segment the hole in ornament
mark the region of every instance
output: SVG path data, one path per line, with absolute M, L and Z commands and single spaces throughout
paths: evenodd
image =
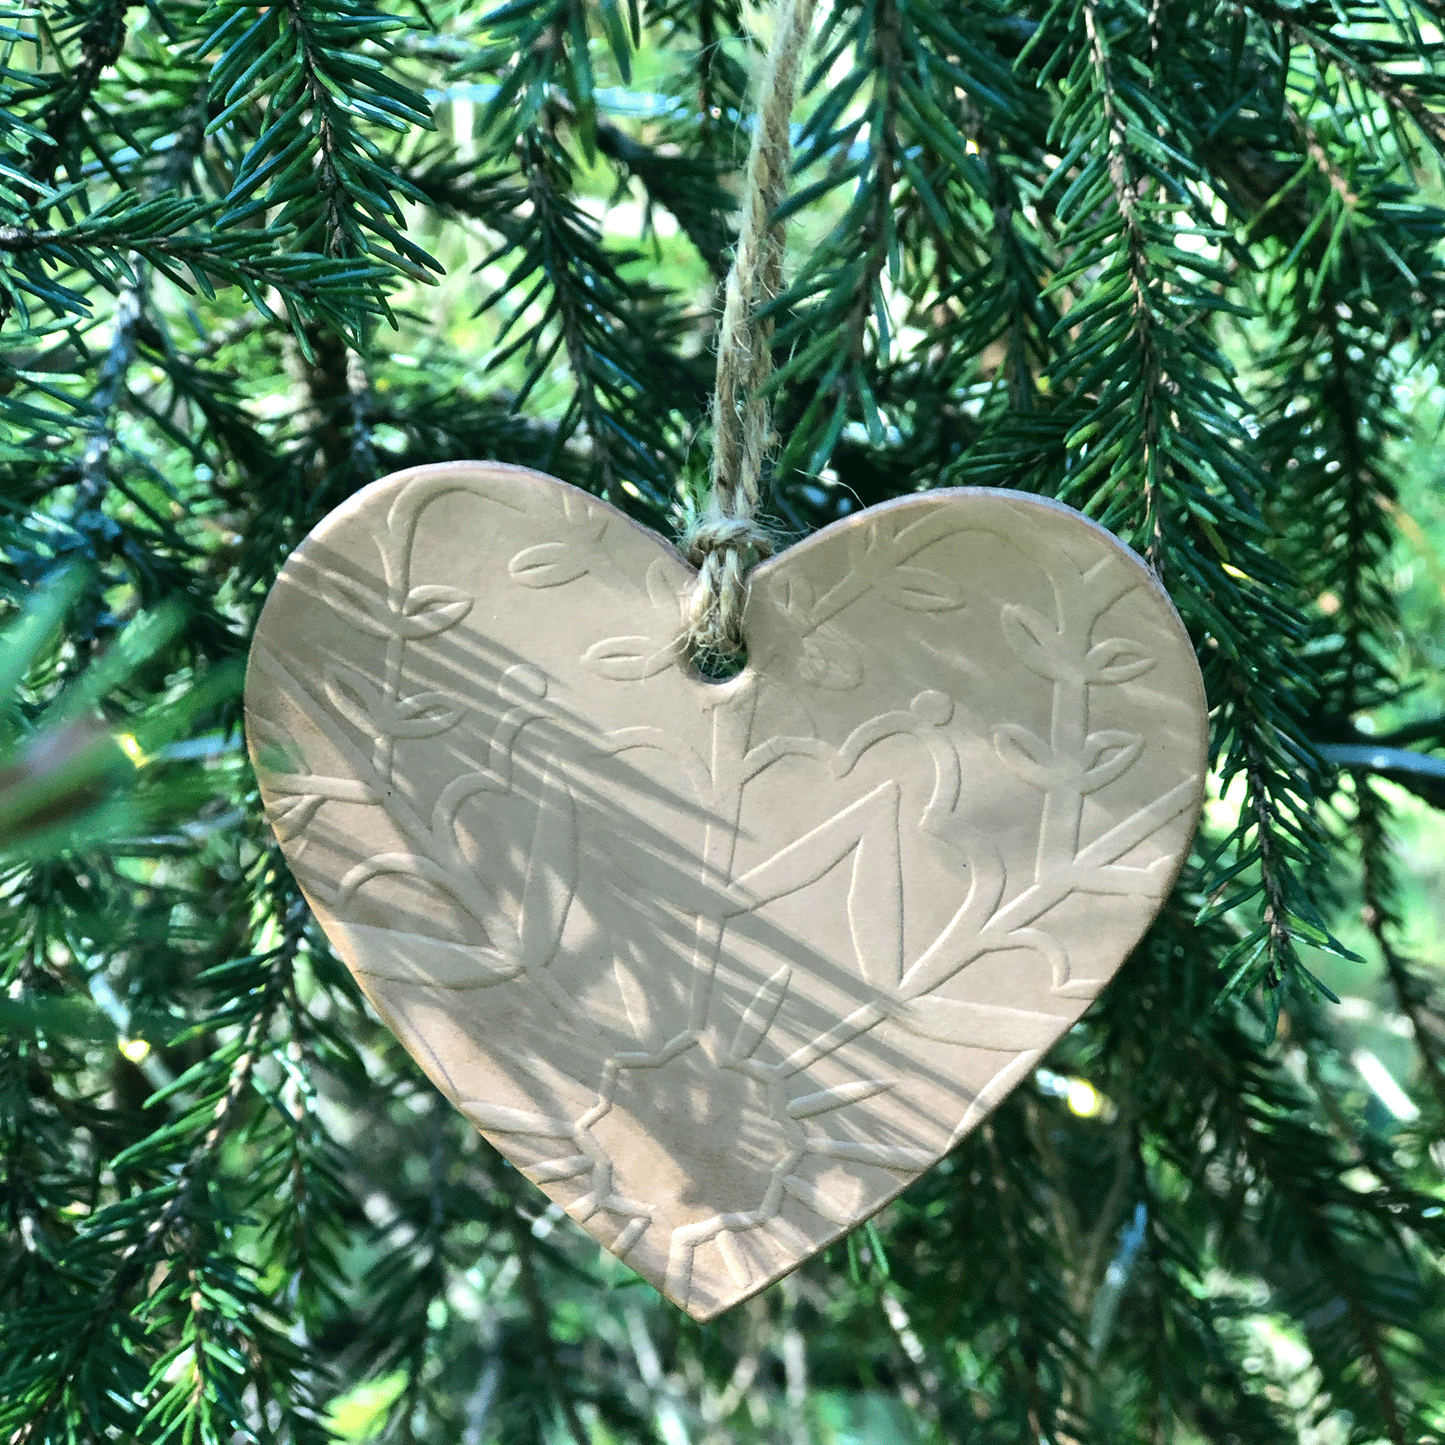
M 745 671 L 748 660 L 746 647 L 735 652 L 727 653 L 714 650 L 701 650 L 690 655 L 688 661 L 693 676 L 704 683 L 720 683 L 729 681 Z

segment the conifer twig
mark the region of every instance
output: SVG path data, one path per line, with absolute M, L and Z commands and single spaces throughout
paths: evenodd
M 27 149 L 23 170 L 30 178 L 45 188 L 52 184 L 62 156 L 74 129 L 88 106 L 105 70 L 114 64 L 120 54 L 126 39 L 126 13 L 137 0 L 104 0 L 81 30 L 79 36 L 81 54 L 80 63 L 68 78 L 59 84 L 56 97 L 46 108 L 41 121 L 42 135 L 33 137 Z M 32 199 L 39 199 L 39 192 L 30 187 Z
M 42 1400 L 33 1408 L 29 1420 L 12 1435 L 10 1445 L 30 1445 L 49 1412 L 66 1389 L 76 1368 L 83 1362 L 95 1336 L 126 1293 L 139 1278 L 157 1248 L 185 1214 L 200 1179 L 235 1124 L 239 1106 L 251 1082 L 262 1039 L 283 993 L 283 975 L 300 944 L 303 929 L 299 917 L 283 944 L 231 1070 L 225 1089 L 213 1110 L 211 1124 L 182 1166 L 172 1198 L 147 1226 L 142 1236 L 122 1253 L 119 1266 L 97 1298 L 85 1328 L 76 1337 Z
M 1317 1200 L 1309 1191 L 1300 1189 L 1267 1137 L 1236 1096 L 1236 1083 L 1225 1076 L 1216 1061 L 1195 1039 L 1190 1041 L 1190 1050 L 1216 1081 L 1215 1098 L 1230 1116 L 1261 1173 L 1286 1200 L 1299 1219 L 1306 1221 L 1305 1230 L 1321 1263 L 1330 1266 L 1329 1277 L 1356 1328 L 1361 1346 L 1370 1365 L 1374 1393 L 1391 1445 L 1408 1445 L 1400 1417 L 1394 1371 L 1385 1355 L 1379 1322 L 1361 1297 L 1352 1279 L 1356 1269 L 1351 1262 L 1340 1258 L 1333 1231 Z
M 523 1215 L 513 1172 L 509 1164 L 504 1163 L 501 1172 L 504 1187 L 511 1199 L 514 1219 L 513 1231 L 519 1268 L 519 1282 L 536 1331 L 548 1378 L 556 1385 L 565 1423 L 576 1445 L 591 1445 L 589 1435 L 578 1413 L 570 1392 L 565 1387 L 565 1375 L 559 1362 L 545 1298 L 537 1274 L 534 1255 L 534 1239 L 530 1225 Z
M 1399 923 L 1387 897 L 1391 889 L 1386 860 L 1387 840 L 1382 823 L 1382 803 L 1369 779 L 1357 773 L 1355 779 L 1357 798 L 1356 828 L 1360 837 L 1362 917 L 1385 966 L 1386 976 L 1401 1013 L 1409 1020 L 1421 1066 L 1439 1107 L 1445 1110 L 1445 1046 L 1433 1032 L 1445 1022 L 1430 1006 L 1428 994 L 1422 997 L 1423 987 L 1390 936 Z
M 1362 84 L 1399 112 L 1407 116 L 1441 148 L 1445 150 L 1445 119 L 1433 111 L 1396 76 L 1352 54 L 1341 44 L 1302 21 L 1300 11 L 1286 9 L 1268 0 L 1239 0 L 1245 7 L 1277 26 L 1293 41 L 1311 50 L 1320 60 L 1348 71 Z
M 998 1202 L 999 1218 L 1004 1224 L 1003 1244 L 1005 1248 L 1012 1306 L 1019 1335 L 1016 1348 L 1023 1371 L 1025 1384 L 1027 1434 L 1024 1438 L 1031 1445 L 1041 1445 L 1045 1429 L 1044 1403 L 1039 1376 L 1038 1343 L 1027 1338 L 1024 1305 L 1027 1294 L 1026 1270 L 1011 1225 L 1015 1208 L 1005 1188 L 1006 1171 L 992 1121 L 985 1121 L 979 1128 L 991 1163 L 990 1176 Z M 1008 1356 L 1011 1369 L 1018 1369 L 1012 1349 Z
M 1140 213 L 1141 182 L 1131 162 L 1128 132 L 1119 109 L 1107 49 L 1103 41 L 1097 7 L 1093 0 L 1083 0 L 1082 15 L 1102 100 L 1109 156 L 1107 171 L 1126 237 L 1126 266 L 1130 292 L 1133 299 L 1134 337 L 1140 353 L 1140 384 L 1133 394 L 1143 417 L 1140 465 L 1143 479 L 1145 522 L 1148 535 L 1144 556 L 1159 577 L 1164 579 L 1166 555 L 1162 488 L 1158 480 L 1160 390 L 1170 384 L 1162 366 L 1154 331 L 1146 237 Z M 1152 22 L 1157 6 L 1150 13 Z

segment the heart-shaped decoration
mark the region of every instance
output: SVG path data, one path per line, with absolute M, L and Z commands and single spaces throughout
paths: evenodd
M 1154 576 L 1116 539 L 1068 508 L 1024 494 L 977 490 L 926 493 L 852 516 L 755 568 L 745 615 L 749 666 L 721 684 L 695 675 L 680 644 L 682 606 L 696 575 L 668 544 L 604 503 L 542 474 L 493 463 L 417 467 L 374 483 L 326 518 L 291 556 L 261 616 L 246 682 L 249 740 L 272 823 L 312 908 L 375 1006 L 439 1087 L 513 1163 L 594 1236 L 699 1320 L 767 1285 L 889 1200 L 986 1116 L 1084 1010 L 1139 938 L 1178 874 L 1202 801 L 1206 723 L 1202 684 L 1188 637 Z

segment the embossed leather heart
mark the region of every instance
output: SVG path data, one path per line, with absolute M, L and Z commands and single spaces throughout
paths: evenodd
M 540 474 L 492 463 L 419 467 L 375 482 L 324 520 L 290 558 L 260 619 L 247 682 L 248 735 L 270 817 L 307 899 L 369 997 L 437 1085 L 506 1156 L 600 1241 L 697 1318 L 706 1319 L 777 1278 L 889 1200 L 985 1117 L 1083 1011 L 1143 932 L 1177 875 L 1201 805 L 1206 725 L 1201 681 L 1187 636 L 1161 588 L 1132 552 L 1073 511 L 1025 494 L 968 490 L 923 494 L 848 518 L 755 569 L 745 619 L 750 665 L 724 684 L 694 676 L 680 653 L 681 607 L 695 574 L 666 543 L 602 502 Z

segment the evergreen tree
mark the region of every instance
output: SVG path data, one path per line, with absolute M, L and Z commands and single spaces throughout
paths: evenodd
M 8 629 L 0 646 L 0 1160 L 0 1435 L 15 1442 L 488 1441 L 1424 1441 L 1445 1431 L 1445 978 L 1409 853 L 1445 801 L 1444 509 L 1430 491 L 1445 310 L 1441 0 L 839 0 L 820 9 L 796 123 L 787 289 L 775 302 L 771 519 L 794 538 L 883 498 L 943 485 L 1012 486 L 1063 499 L 1115 530 L 1158 569 L 1196 641 L 1214 714 L 1213 798 L 1183 882 L 1118 979 L 1036 1076 L 894 1206 L 779 1286 L 702 1328 L 599 1251 L 472 1132 L 373 1017 L 310 918 L 264 824 L 241 742 L 236 676 L 262 599 L 289 549 L 331 508 L 383 473 L 418 462 L 485 457 L 549 470 L 674 536 L 706 479 L 711 352 L 766 18 L 733 0 L 395 0 L 57 0 L 7 8 L 0 27 L 0 539 Z

